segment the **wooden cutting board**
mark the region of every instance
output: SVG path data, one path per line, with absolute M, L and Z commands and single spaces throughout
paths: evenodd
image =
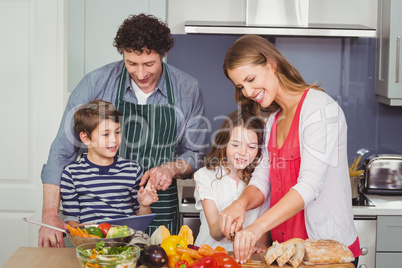
M 242 265 L 242 267 L 247 268 L 277 268 L 279 267 L 277 263 L 275 261 L 273 264 L 269 265 L 265 262 L 264 257 L 263 259 L 265 253 L 260 253 L 262 254 L 253 254 L 251 257 L 251 262 Z M 299 268 L 355 268 L 355 266 L 351 263 L 347 263 L 343 264 L 337 264 L 317 265 L 305 265 L 303 264 L 299 265 Z M 286 264 L 281 267 L 283 268 L 293 268 L 290 264 Z

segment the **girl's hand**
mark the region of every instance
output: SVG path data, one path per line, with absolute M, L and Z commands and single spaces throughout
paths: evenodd
M 138 201 L 141 206 L 150 206 L 150 205 L 158 200 L 158 196 L 156 188 L 153 186 L 151 182 L 148 182 L 145 188 L 143 186 L 141 187 L 140 188 L 138 192 Z
M 241 263 L 242 264 L 247 262 L 247 261 L 255 251 L 255 246 L 261 235 L 261 233 L 254 227 L 250 225 L 246 228 L 236 233 L 236 235 L 234 241 L 234 252 L 236 261 Z

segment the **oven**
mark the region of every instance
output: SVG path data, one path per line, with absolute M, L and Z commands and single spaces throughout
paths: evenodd
M 362 254 L 359 258 L 359 262 L 358 263 L 357 268 L 375 268 L 376 246 L 376 240 L 377 220 L 376 216 L 355 216 L 354 221 L 355 227 L 356 227 L 359 238 Z
M 199 211 L 195 209 L 195 205 L 194 192 L 195 187 L 194 180 L 190 178 L 190 180 L 177 180 L 178 186 L 179 209 L 180 217 L 180 225 L 187 225 L 193 232 L 194 240 L 198 236 L 200 226 L 200 222 Z

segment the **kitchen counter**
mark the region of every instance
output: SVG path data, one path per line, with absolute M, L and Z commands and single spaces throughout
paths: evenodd
M 4 265 L 3 268 L 29 267 L 34 268 L 52 268 L 56 267 L 61 268 L 80 268 L 81 266 L 76 256 L 75 248 L 48 248 L 26 247 L 21 247 L 17 249 L 17 250 Z
M 375 206 L 353 206 L 353 212 L 355 216 L 402 216 L 402 196 L 394 196 L 374 195 L 370 195 L 366 194 L 366 196 Z
M 353 206 L 353 212 L 355 216 L 385 216 L 389 215 L 394 216 L 402 216 L 402 196 L 396 196 L 374 195 L 370 195 L 366 194 L 366 196 L 375 206 Z M 180 213 L 188 213 L 197 214 L 201 211 L 195 209 L 195 204 L 187 203 L 182 203 L 182 187 L 194 187 L 194 180 L 179 180 L 178 183 L 179 207 Z

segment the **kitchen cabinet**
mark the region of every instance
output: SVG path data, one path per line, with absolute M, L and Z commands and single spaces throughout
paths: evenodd
M 377 0 L 342 0 L 334 1 L 328 0 L 290 1 L 274 0 L 270 1 L 260 0 L 213 1 L 207 0 L 207 4 L 203 1 L 192 0 L 190 5 L 184 5 L 178 0 L 169 1 L 169 25 L 173 26 L 172 30 L 176 34 L 186 33 L 191 34 L 252 34 L 278 36 L 351 37 L 376 37 Z M 178 14 L 179 8 L 182 12 Z M 230 13 L 230 17 L 225 13 Z
M 118 53 L 116 48 L 113 46 L 114 38 L 119 27 L 128 16 L 132 14 L 135 15 L 143 12 L 147 14 L 151 14 L 162 20 L 166 21 L 166 0 L 68 0 L 68 91 L 72 91 L 83 77 L 87 73 L 106 64 L 116 61 L 121 60 L 122 56 Z
M 402 216 L 377 216 L 377 240 L 376 267 L 400 267 L 402 260 L 402 240 L 400 239 L 402 236 Z
M 377 222 L 375 216 L 355 216 L 354 222 L 356 229 L 358 233 L 362 254 L 359 258 L 358 268 L 375 268 L 376 246 L 376 235 L 375 237 L 376 231 Z
M 402 80 L 400 66 L 400 40 L 402 33 L 402 16 L 399 15 L 402 11 L 402 1 L 398 0 L 378 0 L 378 16 L 377 37 L 376 60 L 376 75 L 375 92 L 377 95 L 379 102 L 392 106 L 402 106 Z

